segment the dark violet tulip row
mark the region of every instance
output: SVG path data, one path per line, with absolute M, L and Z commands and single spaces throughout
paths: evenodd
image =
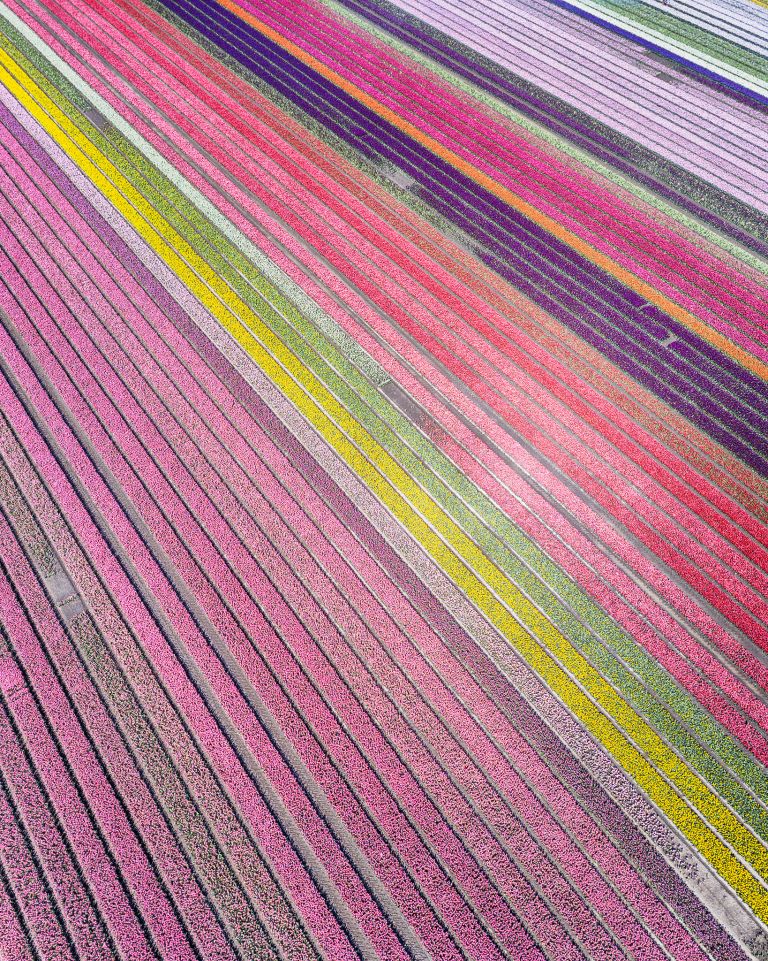
M 289 164 L 288 168 L 296 179 L 316 190 L 325 182 L 324 174 L 331 174 L 336 192 L 342 184 L 350 192 L 341 195 L 346 203 L 334 205 L 333 210 L 363 212 L 369 220 L 372 212 L 399 232 L 394 232 L 378 219 L 371 222 L 371 227 L 365 235 L 367 239 L 384 236 L 397 240 L 401 254 L 399 259 L 388 255 L 401 265 L 406 250 L 415 263 L 436 275 L 437 281 L 430 289 L 435 292 L 449 285 L 454 275 L 437 271 L 437 261 L 442 266 L 447 264 L 462 277 L 468 276 L 464 266 L 456 263 L 396 214 L 386 196 L 369 182 L 363 187 L 363 177 L 349 178 L 349 168 L 341 169 L 338 157 L 318 142 L 311 150 L 297 123 L 286 124 L 286 117 L 257 94 L 255 90 L 233 74 L 222 70 L 218 62 L 193 43 L 182 33 L 167 29 L 169 25 L 144 5 L 137 7 L 128 0 L 117 0 L 118 20 L 109 15 L 110 6 L 100 8 L 100 13 L 110 24 L 116 23 L 136 46 L 130 53 L 148 67 L 133 74 L 135 81 L 149 82 L 157 103 L 177 104 L 204 114 L 206 107 L 212 107 L 231 124 L 230 141 L 239 142 L 237 135 L 242 133 L 250 145 L 244 152 L 250 154 L 258 134 L 260 148 L 284 163 L 294 157 L 293 147 L 313 165 L 311 178 L 301 163 Z M 90 80 L 124 116 L 140 124 L 143 133 L 161 153 L 179 163 L 185 163 L 178 152 L 169 150 L 167 142 L 156 134 L 155 128 L 142 121 L 136 93 L 116 75 L 112 79 L 113 86 L 137 113 L 128 112 L 122 100 L 101 84 L 97 74 L 89 73 Z M 568 370 L 557 366 L 549 340 L 550 354 L 536 353 L 539 342 L 537 338 L 524 340 L 528 354 L 545 356 L 547 366 L 553 365 L 559 377 L 570 382 Z M 491 286 L 482 284 L 484 299 L 473 298 L 476 315 L 499 303 L 499 296 Z M 193 132 L 196 127 L 181 110 L 168 110 L 182 129 Z M 611 418 L 616 416 L 616 407 L 622 396 L 603 380 L 603 391 L 611 396 L 610 413 Z M 177 93 L 170 100 L 161 93 L 162 85 L 150 84 L 155 72 Z M 178 132 L 158 116 L 155 122 L 171 142 L 178 140 Z M 754 533 L 759 529 L 746 512 L 741 512 L 739 523 Z M 623 431 L 634 436 L 638 428 L 631 417 L 622 420 Z M 721 491 L 707 494 L 718 499 L 720 510 L 730 511 Z M 269 140 L 285 140 L 279 153 L 265 142 L 267 129 Z M 185 166 L 194 182 L 206 184 L 204 179 Z M 90 64 L 91 55 L 86 47 L 79 55 Z M 100 40 L 110 29 L 102 20 L 100 30 Z M 110 58 L 110 45 L 99 47 L 101 54 Z M 697 486 L 696 476 L 687 470 L 688 483 Z M 599 395 L 593 392 L 590 399 L 593 405 L 600 405 Z M 132 29 L 126 34 L 126 13 L 131 17 Z M 567 334 L 559 327 L 558 347 Z M 333 207 L 329 192 L 322 192 L 321 196 Z M 461 297 L 450 304 L 460 312 Z M 706 462 L 698 460 L 698 470 L 706 470 Z M 235 208 L 226 207 L 230 216 L 237 218 Z M 461 296 L 465 298 L 471 293 L 464 285 Z M 571 336 L 571 341 L 583 350 L 583 344 Z M 671 450 L 664 449 L 664 460 L 670 459 Z M 88 36 L 92 38 L 95 27 L 91 24 Z M 149 61 L 136 50 L 150 54 Z M 206 169 L 204 160 L 197 160 L 202 169 Z M 733 460 L 730 470 L 737 470 L 737 463 Z M 62 48 L 61 54 L 68 60 L 68 52 Z M 475 287 L 480 281 L 476 274 L 473 279 Z M 153 63 L 163 65 L 159 73 Z M 66 14 L 65 22 L 75 25 Z M 280 139 L 275 130 L 280 123 Z M 521 330 L 516 330 L 515 337 L 521 337 Z M 126 51 L 124 38 L 120 50 Z M 163 43 L 159 46 L 157 41 L 162 35 Z M 138 26 L 148 28 L 148 35 Z M 526 318 L 519 317 L 518 321 L 521 325 Z M 492 336 L 486 333 L 488 339 L 495 343 Z M 237 175 L 244 169 L 240 163 Z M 635 409 L 635 416 L 640 417 L 640 411 Z M 127 69 L 130 60 L 122 66 Z
M 702 309 L 708 309 L 714 304 L 717 310 L 725 316 L 738 302 L 738 314 L 737 323 L 741 325 L 745 317 L 754 315 L 753 319 L 761 319 L 760 298 L 764 296 L 763 288 L 748 291 L 741 279 L 738 284 L 738 288 L 729 282 L 720 263 L 708 266 L 700 261 L 700 255 L 692 250 L 683 253 L 678 244 L 674 252 L 669 244 L 664 248 L 663 238 L 651 237 L 652 224 L 645 224 L 649 232 L 647 242 L 643 241 L 644 235 L 644 224 L 634 213 L 631 226 L 627 225 L 628 232 L 622 234 L 623 242 L 630 245 L 625 249 L 632 252 L 642 240 L 647 255 L 653 253 L 659 258 L 660 269 L 666 270 L 666 278 L 683 284 L 688 295 L 703 296 L 706 278 L 711 280 L 710 293 L 702 301 Z M 555 192 L 562 191 L 562 185 L 547 172 L 550 165 L 548 160 L 546 166 L 532 171 L 533 182 L 541 184 L 549 180 Z M 598 201 L 587 191 L 579 208 L 579 216 L 586 216 L 596 209 Z M 503 147 L 495 151 L 493 156 L 511 156 L 511 147 L 506 140 Z M 567 193 L 562 194 L 563 201 L 568 197 L 568 204 L 578 193 L 570 183 Z M 726 324 L 723 330 L 739 337 L 739 333 Z M 349 60 L 348 56 L 343 63 L 336 64 L 343 73 Z M 268 11 L 258 8 L 263 16 L 268 16 Z M 398 85 L 403 81 L 393 80 L 391 85 Z M 686 256 L 690 260 L 689 264 L 684 263 Z M 729 381 L 730 387 L 739 388 Z M 522 156 L 531 152 L 528 148 Z M 715 323 L 720 324 L 721 320 L 715 319 Z M 681 350 L 684 355 L 686 350 L 681 346 Z M 631 268 L 635 264 L 626 262 Z M 474 136 L 473 143 L 478 140 Z M 711 319 L 710 314 L 704 315 Z
M 768 433 L 768 425 L 761 425 L 759 414 L 757 422 L 754 421 L 754 410 L 759 409 L 760 403 L 758 398 L 751 399 L 750 388 L 746 388 L 742 382 L 744 372 L 736 365 L 730 365 L 733 369 L 728 375 L 721 371 L 715 374 L 713 382 L 708 385 L 708 396 L 697 395 L 695 399 L 701 401 L 701 409 L 683 399 L 683 392 L 679 385 L 683 383 L 684 379 L 678 378 L 678 389 L 675 395 L 678 402 L 687 404 L 686 412 L 690 417 L 692 411 L 701 413 L 706 403 L 709 410 L 719 409 L 722 413 L 732 402 L 732 395 L 727 392 L 732 387 L 740 394 L 746 390 L 745 400 L 749 401 L 750 405 L 751 417 L 731 418 L 730 423 L 738 431 L 740 424 L 743 428 L 747 420 L 762 426 Z M 611 336 L 615 335 L 616 325 L 626 325 L 628 316 L 633 322 L 631 326 L 635 338 L 638 334 L 645 345 L 631 341 L 632 346 L 640 351 L 640 357 L 643 362 L 642 370 L 646 373 L 655 365 L 661 362 L 656 355 L 655 359 L 649 352 L 653 352 L 658 355 L 658 340 L 666 334 L 667 324 L 667 317 L 661 326 L 655 331 L 651 319 L 654 311 L 645 310 L 640 313 L 638 309 L 640 301 L 635 298 L 624 313 L 618 312 L 618 301 L 614 301 L 614 305 L 609 314 L 615 326 L 606 328 L 604 324 L 599 328 L 605 330 Z M 691 339 L 688 331 L 682 328 L 680 332 L 681 345 L 674 362 L 685 372 L 685 363 L 680 363 L 690 347 L 681 342 L 687 338 Z M 572 277 L 563 274 L 565 279 L 560 291 L 567 300 L 575 305 L 575 310 L 584 313 L 584 303 L 574 301 L 565 288 L 573 285 Z M 694 337 L 691 342 L 696 345 L 696 350 L 703 349 L 712 361 L 716 360 L 718 364 L 725 363 L 717 351 L 708 348 Z M 506 215 L 507 209 L 499 202 L 495 198 L 491 198 L 493 207 L 495 206 L 497 219 Z M 691 386 L 691 378 L 695 379 L 700 377 L 698 366 L 689 365 L 691 373 L 687 383 L 689 394 Z M 518 283 L 531 283 L 526 278 L 525 274 L 518 274 L 514 276 Z M 752 453 L 761 449 L 763 445 L 762 441 L 758 438 L 753 446 Z M 449 190 L 441 202 L 450 203 L 453 196 Z M 545 273 L 552 274 L 551 264 L 546 260 Z M 598 302 L 593 298 L 586 298 L 593 306 Z M 559 316 L 563 309 L 562 305 L 554 312 Z M 723 387 L 715 386 L 718 379 L 723 381 Z M 599 332 L 596 328 L 591 328 L 594 335 L 598 336 Z M 752 386 L 762 391 L 761 386 L 755 382 Z M 740 450 L 743 456 L 747 448 L 742 446 Z M 518 246 L 520 250 L 529 253 L 528 249 Z M 498 264 L 502 262 L 496 258 L 494 262 Z M 656 316 L 661 316 L 659 311 L 655 311 Z M 718 407 L 717 400 L 723 400 Z M 568 257 L 573 252 L 567 250 Z M 576 324 L 583 325 L 579 319 Z M 499 245 L 494 242 L 491 247 Z M 543 292 L 537 287 L 539 294 Z M 573 315 L 569 314 L 573 323 Z M 590 268 L 592 275 L 595 271 Z M 697 394 L 694 388 L 693 395 Z M 602 335 L 599 335 L 602 343 Z

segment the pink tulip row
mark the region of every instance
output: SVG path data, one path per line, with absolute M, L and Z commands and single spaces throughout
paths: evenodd
M 216 678 L 221 689 L 217 691 L 233 721 L 272 781 L 295 806 L 294 815 L 306 823 L 302 825 L 309 840 L 335 872 L 334 880 L 347 900 L 357 905 L 362 916 L 370 900 L 358 876 L 347 863 L 325 825 L 318 819 L 307 796 L 301 791 L 295 775 L 269 741 L 266 732 L 259 726 L 249 705 L 234 685 L 221 664 L 200 637 L 194 652 L 200 668 Z M 107 442 L 101 419 L 97 420 L 84 399 L 77 399 L 65 385 L 57 381 L 91 436 L 99 442 Z M 169 612 L 188 621 L 179 633 L 185 637 L 193 629 L 189 613 L 167 583 L 150 582 L 156 595 Z M 93 468 L 82 448 L 68 447 L 67 451 L 74 468 L 89 486 L 94 483 Z M 368 922 L 373 937 L 384 944 L 393 937 L 376 909 L 369 911 Z M 103 450 L 108 464 L 116 473 L 128 492 L 140 501 L 137 491 L 114 456 L 114 449 Z M 166 545 L 172 561 L 180 565 L 190 557 L 188 549 L 177 540 Z M 149 467 L 149 463 L 142 460 L 142 449 L 135 437 L 125 445 L 134 464 Z M 8 303 L 8 311 L 25 329 L 24 334 L 35 341 L 37 335 Z M 79 364 L 69 350 L 62 350 L 61 357 L 71 370 L 77 370 Z M 27 306 L 38 325 L 45 331 L 45 317 L 30 302 Z M 126 519 L 121 535 L 135 541 L 139 535 Z M 161 516 L 154 502 L 146 502 L 153 510 L 152 521 L 159 521 Z M 238 644 L 233 636 L 226 639 L 241 654 L 244 636 Z M 111 422 L 108 416 L 103 417 L 112 429 L 118 429 L 113 408 Z M 91 375 L 88 386 L 99 396 L 99 389 Z M 43 409 L 43 413 L 51 423 L 55 411 Z M 58 364 L 58 358 L 49 353 L 45 360 Z M 149 469 L 144 473 L 150 483 L 156 480 Z M 198 544 L 197 556 L 205 557 L 205 550 Z M 396 957 L 397 947 L 394 941 L 388 948 Z M 14 272 L 10 266 L 5 276 L 12 277 Z M 45 355 L 48 348 L 35 344 Z M 33 398 L 39 404 L 45 400 L 42 396 Z M 214 573 L 224 570 L 221 561 Z M 111 413 L 106 406 L 104 415 Z M 46 290 L 44 282 L 39 290 Z
M 89 944 L 108 948 L 102 933 L 97 930 L 93 942 L 82 936 L 87 925 L 89 907 L 82 883 L 67 854 L 63 841 L 20 746 L 3 704 L 0 714 L 0 734 L 3 738 L 2 764 L 4 783 L 0 796 L 0 833 L 3 865 L 19 910 L 23 912 L 25 933 L 41 946 L 44 957 L 74 958 L 73 947 L 82 945 L 88 957 Z M 24 702 L 28 694 L 21 673 L 9 654 L 5 654 L 2 673 L 4 695 L 13 694 Z M 57 916 L 57 900 L 60 910 L 74 915 L 76 923 L 70 937 Z M 37 853 L 30 844 L 30 835 L 24 832 L 24 821 L 37 842 Z M 49 888 L 41 872 L 47 869 L 49 873 Z M 9 898 L 10 913 L 15 915 Z M 36 852 L 39 864 L 33 860 Z
M 116 672 L 109 670 L 107 653 L 99 653 L 91 663 L 91 678 L 95 672 L 101 679 L 101 690 L 110 690 L 112 708 L 118 712 L 117 722 L 135 756 L 141 756 L 143 776 L 151 778 L 157 802 L 153 807 L 136 766 L 117 735 L 111 718 L 94 706 L 96 695 L 91 679 L 75 666 L 78 659 L 51 610 L 45 608 L 42 592 L 25 571 L 24 561 L 15 555 L 12 569 L 17 572 L 16 587 L 29 604 L 43 608 L 37 622 L 47 641 L 47 652 L 59 661 L 59 669 L 75 703 L 80 705 L 81 720 L 109 769 L 134 825 L 148 844 L 156 865 L 162 865 L 173 889 L 183 884 L 180 904 L 187 904 L 201 953 L 206 957 L 229 958 L 234 956 L 221 927 L 214 922 L 209 905 L 190 875 L 190 868 L 207 882 L 209 893 L 240 944 L 249 944 L 269 953 L 263 929 L 232 875 L 228 879 L 215 846 L 209 842 L 206 829 L 189 798 L 173 765 L 161 755 L 163 751 L 145 722 L 145 701 L 139 705 L 120 682 L 119 694 L 114 691 Z M 178 737 L 178 718 L 172 742 L 187 767 L 196 767 L 194 781 L 204 798 L 210 791 L 212 779 L 202 776 L 199 751 L 193 749 L 183 755 L 179 748 L 187 739 Z M 94 635 L 82 617 L 69 624 L 70 635 L 89 647 L 93 644 Z M 188 854 L 192 852 L 189 866 L 181 860 L 181 851 L 169 833 L 165 821 L 174 826 L 180 820 Z M 209 821 L 231 831 L 232 818 L 221 801 L 209 811 Z M 249 863 L 250 876 L 261 881 L 260 899 L 267 900 L 270 892 L 263 887 L 264 867 Z M 157 691 L 148 700 L 154 709 Z M 219 871 L 209 870 L 218 858 Z M 76 570 L 81 571 L 83 560 L 81 556 Z M 88 654 L 83 664 L 88 668 Z M 126 641 L 124 632 L 119 640 Z
M 353 957 L 350 946 L 320 893 L 307 883 L 305 870 L 290 842 L 277 825 L 228 742 L 224 740 L 217 721 L 210 716 L 193 685 L 171 653 L 148 612 L 134 598 L 132 603 L 121 603 L 121 609 L 150 648 L 155 663 L 184 705 L 185 715 L 200 736 L 206 751 L 238 804 L 251 829 L 267 852 L 273 865 L 280 865 L 282 881 L 287 891 L 301 902 L 303 911 L 311 920 L 317 936 L 341 957 Z M 107 544 L 99 545 L 98 534 L 74 491 L 67 492 L 65 478 L 48 475 L 48 482 L 58 501 L 81 531 L 94 530 L 94 539 L 84 536 L 93 562 L 104 571 L 117 564 Z M 130 957 L 141 957 L 143 938 L 139 930 L 131 933 L 133 915 L 130 909 L 117 903 L 118 915 L 123 921 L 117 924 L 116 934 L 120 935 Z M 6 384 L 4 398 L 24 429 L 28 447 L 40 468 L 40 461 L 48 459 L 42 445 L 36 445 L 33 425 L 16 409 Z M 80 847 L 88 841 L 88 834 L 81 824 L 65 821 L 72 843 Z M 135 541 L 136 535 L 129 523 L 122 525 L 114 503 L 111 517 L 129 540 L 132 533 Z M 102 856 L 96 875 L 106 885 L 108 878 Z M 130 582 L 124 580 L 123 593 L 130 592 Z M 111 904 L 108 900 L 102 909 L 107 913 Z M 187 631 L 195 629 L 190 621 Z M 51 463 L 47 470 L 56 470 Z
M 32 961 L 33 957 L 30 936 L 31 932 L 29 927 L 25 929 L 17 913 L 18 908 L 14 904 L 14 893 L 9 879 L 15 875 L 20 882 L 18 886 L 23 890 L 27 883 L 27 879 L 34 877 L 34 867 L 32 875 L 18 870 L 24 862 L 24 858 L 30 855 L 23 842 L 12 846 L 8 831 L 13 832 L 12 814 L 6 805 L 4 798 L 0 798 L 0 807 L 3 826 L 0 833 L 3 855 L 7 856 L 9 867 L 5 872 L 0 863 L 0 890 L 3 894 L 0 898 L 0 941 L 9 956 L 22 961 Z M 37 889 L 37 902 L 41 904 L 39 882 L 36 878 L 33 883 Z
M 258 945 L 257 932 L 246 920 L 255 906 L 277 942 L 296 957 L 309 958 L 314 954 L 283 894 L 277 889 L 260 852 L 264 849 L 242 821 L 225 791 L 237 786 L 236 765 L 219 754 L 209 754 L 196 739 L 196 723 L 199 712 L 182 715 L 166 691 L 169 686 L 171 697 L 179 695 L 180 689 L 172 674 L 162 672 L 170 663 L 153 665 L 139 646 L 135 638 L 96 572 L 93 562 L 77 543 L 54 501 L 13 437 L 3 434 L 2 453 L 25 488 L 25 495 L 38 516 L 45 519 L 48 535 L 70 571 L 76 572 L 78 586 L 110 647 L 111 652 L 141 699 L 142 710 L 153 722 L 196 801 L 205 811 L 208 823 L 218 835 L 217 841 L 247 889 L 252 905 L 235 902 L 231 907 L 251 944 Z M 311 888 L 298 884 L 293 893 L 311 909 Z M 288 866 L 290 848 L 270 848 Z M 329 941 L 343 957 L 342 938 Z M 246 779 L 234 796 L 248 797 L 244 792 Z M 232 898 L 231 892 L 226 891 L 217 899 Z M 204 840 L 198 835 L 194 843 L 200 848 Z
M 128 898 L 138 900 L 146 923 L 154 932 L 161 949 L 173 958 L 193 957 L 189 943 L 157 878 L 141 850 L 138 838 L 131 831 L 123 810 L 107 783 L 97 756 L 73 716 L 64 692 L 49 671 L 47 691 L 38 688 L 34 674 L 12 701 L 11 710 L 20 734 L 32 750 L 34 764 L 46 786 L 56 817 L 79 849 L 81 870 L 96 890 L 100 906 L 110 904 L 123 915 L 122 923 L 137 957 L 152 958 L 152 952 Z M 29 671 L 38 672 L 43 654 L 39 640 L 9 594 L 8 584 L 4 584 L 0 599 L 3 619 L 21 659 L 30 659 Z M 115 847 L 121 850 L 120 875 L 115 869 L 107 852 Z M 41 704 L 31 695 L 33 688 L 38 697 L 47 693 L 51 699 Z M 92 812 L 98 812 L 99 831 L 93 823 Z
M 235 957 L 179 849 L 158 806 L 99 699 L 92 682 L 83 669 L 48 600 L 5 525 L 0 522 L 0 539 L 5 561 L 14 572 L 15 585 L 29 607 L 25 624 L 8 585 L 0 586 L 0 615 L 8 626 L 16 651 L 29 673 L 30 686 L 36 693 L 42 713 L 54 730 L 63 756 L 69 760 L 92 813 L 99 819 L 110 847 L 121 851 L 124 877 L 137 898 L 145 898 L 145 923 L 163 933 L 158 945 L 168 957 L 195 957 L 190 942 L 195 940 L 203 957 L 223 959 Z M 25 724 L 21 704 L 14 701 L 10 707 L 21 725 Z M 180 913 L 183 927 L 179 926 L 167 895 L 171 895 Z M 87 771 L 78 763 L 86 756 L 93 761 Z M 152 860 L 140 870 L 143 849 Z M 83 956 L 95 956 L 96 942 Z M 158 886 L 156 872 L 166 881 Z M 41 741 L 34 740 L 36 751 L 41 749 Z M 45 650 L 39 643 L 45 637 Z M 130 810 L 125 799 L 130 797 Z

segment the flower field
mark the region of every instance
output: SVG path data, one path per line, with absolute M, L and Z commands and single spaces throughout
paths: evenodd
M 768 958 L 768 4 L 751 0 L 220 0 L 0 0 L 0 961 L 430 961 L 741 961 Z

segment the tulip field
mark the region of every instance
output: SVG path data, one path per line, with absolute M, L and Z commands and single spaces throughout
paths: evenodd
M 768 959 L 768 0 L 0 0 L 0 961 L 740 961 Z

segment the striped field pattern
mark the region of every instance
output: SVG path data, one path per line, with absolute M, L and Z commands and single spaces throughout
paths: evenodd
M 731 0 L 0 0 L 0 961 L 428 961 L 739 961 L 768 958 L 768 2 Z

